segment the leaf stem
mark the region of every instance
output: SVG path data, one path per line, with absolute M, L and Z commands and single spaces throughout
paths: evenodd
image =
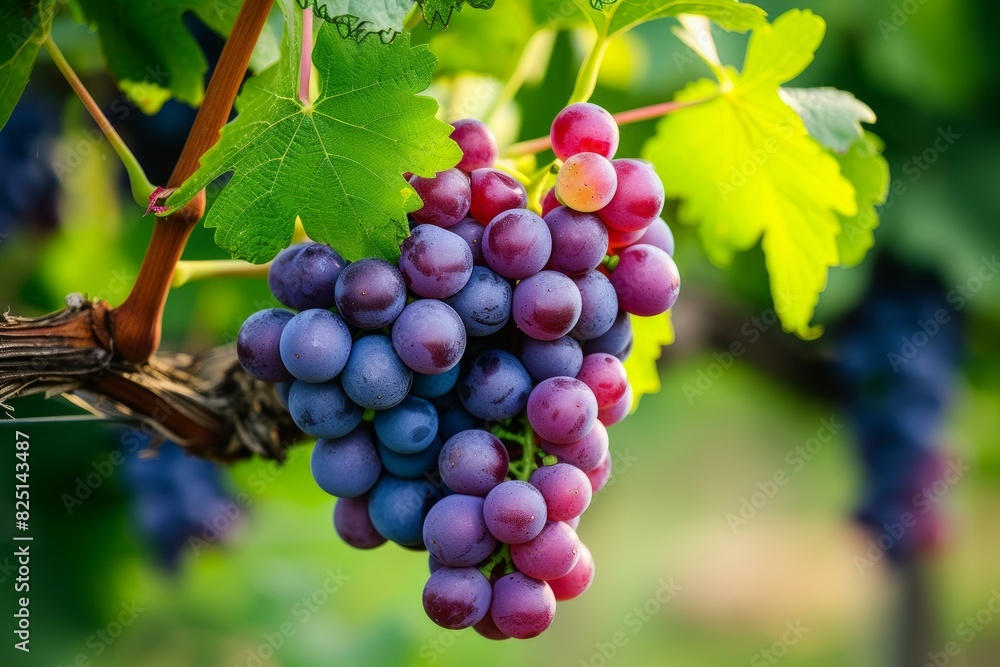
M 172 288 L 177 288 L 192 282 L 213 278 L 228 277 L 261 278 L 267 276 L 270 263 L 257 265 L 241 260 L 203 260 L 201 261 L 179 261 L 175 268 L 172 284 Z
M 612 115 L 618 125 L 625 125 L 664 116 L 682 109 L 699 105 L 715 99 L 719 96 L 714 95 L 706 98 L 688 101 L 674 101 L 661 103 L 622 112 Z M 551 147 L 551 136 L 548 135 L 512 144 L 504 153 L 504 157 L 517 157 L 539 153 Z
M 308 107 L 310 103 L 310 83 L 312 67 L 313 35 L 313 13 L 312 8 L 302 10 L 303 15 L 302 26 L 302 45 L 299 64 L 299 98 L 303 105 Z
M 527 207 L 531 210 L 540 215 L 542 210 L 541 200 L 561 167 L 561 160 L 555 159 L 542 169 L 536 172 L 527 188 L 528 202 Z
M 149 197 L 155 187 L 148 179 L 134 155 L 117 132 L 51 38 L 47 37 L 44 42 L 44 46 L 55 64 L 88 111 L 123 163 L 129 178 L 132 197 L 139 205 L 146 207 Z
M 419 23 L 422 17 L 421 7 L 419 2 L 414 1 L 413 7 L 409 11 L 404 20 L 404 30 L 408 32 L 412 31 Z
M 600 68 L 607 50 L 609 42 L 606 35 L 599 33 L 596 41 L 578 73 L 574 89 L 567 105 L 588 101 L 594 92 Z

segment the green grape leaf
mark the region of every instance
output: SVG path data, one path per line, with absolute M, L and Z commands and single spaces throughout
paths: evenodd
M 841 172 L 855 187 L 858 212 L 856 216 L 841 216 L 841 233 L 837 239 L 842 266 L 849 267 L 859 264 L 874 244 L 873 230 L 878 226 L 879 216 L 875 207 L 884 203 L 888 195 L 890 176 L 888 164 L 883 156 L 884 144 L 875 134 L 865 133 L 862 137 L 853 143 L 845 153 L 834 155 L 840 164 Z
M 494 4 L 496 0 L 419 0 L 425 22 L 429 28 L 439 27 L 444 28 L 448 26 L 454 11 L 461 11 L 465 3 L 476 9 L 490 9 Z
M 313 11 L 318 17 L 335 25 L 342 37 L 361 41 L 372 35 L 376 35 L 381 42 L 389 43 L 400 33 L 404 31 L 404 22 L 408 13 L 415 4 L 415 0 L 296 0 L 302 8 L 313 7 Z
M 747 250 L 762 239 L 775 307 L 785 329 L 805 338 L 815 338 L 822 330 L 809 325 L 820 293 L 825 289 L 829 268 L 840 263 L 837 238 L 841 231 L 841 219 L 858 215 L 855 187 L 841 173 L 837 159 L 811 138 L 803 121 L 779 96 L 779 86 L 798 75 L 811 61 L 825 31 L 825 23 L 810 11 L 793 10 L 779 17 L 772 25 L 756 29 L 750 39 L 742 73 L 726 68 L 722 84 L 707 79 L 693 83 L 678 95 L 678 100 L 694 104 L 661 119 L 655 136 L 645 145 L 642 156 L 654 163 L 668 193 L 682 200 L 677 214 L 683 221 L 699 225 L 699 234 L 711 259 L 720 266 L 728 264 L 736 252 Z
M 192 12 L 213 30 L 223 36 L 228 35 L 241 3 L 230 0 L 159 0 L 155 2 L 137 2 L 133 0 L 76 0 L 87 22 L 98 31 L 102 50 L 109 69 L 119 86 L 140 109 L 149 114 L 156 113 L 170 96 L 193 106 L 200 105 L 204 94 L 204 80 L 208 67 L 206 57 L 184 23 L 184 13 Z M 262 46 L 273 48 L 273 35 L 266 31 L 262 33 Z
M 779 92 L 783 101 L 795 111 L 803 120 L 811 136 L 824 146 L 839 153 L 845 153 L 855 141 L 861 139 L 864 133 L 861 122 L 871 124 L 876 122 L 876 117 L 872 109 L 848 92 L 829 87 L 817 88 L 794 88 L 782 87 Z
M 22 94 L 32 72 L 37 54 L 41 45 L 49 35 L 54 11 L 54 0 L 5 0 L 0 7 L 0 129 L 5 125 Z
M 658 316 L 644 317 L 630 315 L 633 334 L 633 347 L 624 364 L 633 393 L 632 411 L 636 409 L 642 396 L 659 392 L 661 388 L 660 376 L 657 366 L 663 347 L 674 343 L 674 333 L 669 312 Z
M 275 66 L 247 82 L 237 102 L 238 117 L 223 129 L 219 143 L 203 157 L 199 170 L 168 199 L 168 207 L 181 206 L 222 173 L 235 172 L 211 208 L 205 225 L 216 228 L 216 243 L 236 256 L 258 264 L 270 259 L 289 244 L 297 215 L 311 239 L 330 244 L 350 260 L 376 255 L 393 261 L 399 255 L 398 242 L 408 233 L 407 215 L 422 204 L 401 174 L 408 171 L 427 177 L 456 165 L 461 156 L 459 148 L 449 137 L 452 127 L 434 118 L 437 105 L 433 99 L 415 95 L 429 85 L 436 61 L 426 46 L 411 47 L 405 33 L 387 46 L 370 39 L 359 43 L 339 38 L 335 26 L 325 23 L 318 32 L 312 59 L 322 82 L 317 100 L 305 107 L 298 98 L 298 54 L 301 46 L 301 14 L 291 7 L 291 0 L 281 0 L 288 17 L 282 57 Z
M 691 2 L 672 0 L 573 0 L 593 23 L 601 34 L 610 37 L 623 33 L 643 23 L 657 19 L 687 14 L 705 16 L 727 30 L 744 32 L 765 24 L 766 12 L 755 5 L 737 0 L 703 0 L 699 2 Z

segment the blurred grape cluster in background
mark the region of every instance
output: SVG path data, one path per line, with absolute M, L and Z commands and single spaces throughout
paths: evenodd
M 980 666 L 1000 664 L 1000 532 L 994 529 L 1000 506 L 1000 231 L 1000 143 L 997 24 L 1000 6 L 985 0 L 818 0 L 807 4 L 829 24 L 814 67 L 794 85 L 849 89 L 876 111 L 893 177 L 874 251 L 858 269 L 833 271 L 815 318 L 828 332 L 809 344 L 782 333 L 773 313 L 762 254 L 753 250 L 724 272 L 708 262 L 695 235 L 670 217 L 686 289 L 673 311 L 678 338 L 661 360 L 662 392 L 644 398 L 635 417 L 613 428 L 614 475 L 580 527 L 599 574 L 587 594 L 561 606 L 549 632 L 533 641 L 487 642 L 471 632 L 453 633 L 433 625 L 420 608 L 427 557 L 389 545 L 364 555 L 343 544 L 329 527 L 334 502 L 310 482 L 307 446 L 296 448 L 285 466 L 252 460 L 220 471 L 169 446 L 144 456 L 148 436 L 114 422 L 31 423 L 34 542 L 31 610 L 35 632 L 30 665 L 238 666 L 543 664 L 589 667 L 620 665 Z M 43 62 L 0 140 L 0 306 L 28 316 L 54 310 L 71 291 L 121 302 L 137 272 L 151 226 L 131 202 L 119 162 L 50 64 Z M 490 76 L 504 76 L 529 35 L 533 15 L 522 0 L 500 0 L 490 12 L 463 11 L 445 33 L 413 32 L 439 55 L 441 75 L 433 88 L 447 118 L 483 115 L 501 95 L 493 127 L 503 142 L 542 136 L 571 92 L 583 34 L 562 31 L 512 102 Z M 105 75 L 95 36 L 68 21 L 55 25 L 54 36 L 155 182 L 165 181 L 194 113 L 173 100 L 151 118 L 130 104 Z M 593 102 L 615 111 L 661 102 L 707 71 L 659 20 L 612 42 Z M 265 281 L 233 278 L 190 284 L 172 292 L 164 321 L 164 348 L 195 352 L 233 339 L 245 317 L 272 304 Z M 79 413 L 68 402 L 35 397 L 16 404 L 17 418 Z M 620 154 L 637 156 L 655 121 L 622 127 Z M 221 258 L 210 231 L 198 228 L 184 258 Z M 5 618 L 12 607 L 12 548 L 0 554 Z M 741 55 L 746 37 L 716 33 L 725 62 Z M 0 509 L 12 513 L 12 475 L 1 476 Z M 211 60 L 222 43 L 191 20 Z M 771 17 L 804 2 L 761 0 Z

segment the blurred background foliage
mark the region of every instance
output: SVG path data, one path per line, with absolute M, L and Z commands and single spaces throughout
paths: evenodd
M 901 584 L 884 559 L 859 573 L 856 561 L 870 537 L 849 521 L 862 487 L 850 427 L 840 431 L 797 471 L 790 468 L 785 454 L 815 437 L 824 419 L 844 420 L 838 401 L 801 392 L 763 364 L 739 357 L 695 399 L 685 394 L 718 360 L 718 340 L 703 338 L 697 314 L 710 302 L 736 322 L 726 341 L 746 340 L 740 326 L 770 306 L 761 253 L 747 253 L 726 273 L 709 264 L 690 229 L 674 226 L 686 291 L 677 305 L 678 343 L 661 365 L 663 392 L 644 399 L 637 415 L 611 431 L 616 475 L 584 519 L 580 532 L 597 559 L 597 582 L 581 599 L 562 604 L 551 630 L 533 641 L 490 643 L 469 631 L 453 634 L 432 624 L 419 608 L 427 556 L 389 546 L 364 554 L 341 544 L 329 525 L 333 502 L 310 482 L 306 446 L 283 468 L 260 462 L 243 462 L 224 473 L 225 501 L 214 497 L 220 540 L 211 527 L 166 568 L 161 544 L 144 532 L 125 470 L 113 452 L 132 449 L 119 424 L 31 424 L 33 493 L 32 664 L 75 664 L 171 666 L 458 665 L 775 665 L 760 652 L 780 643 L 789 623 L 809 629 L 773 658 L 791 666 L 887 665 L 897 629 Z M 998 82 L 997 4 L 981 0 L 816 0 L 807 4 L 828 21 L 828 34 L 814 64 L 795 85 L 850 89 L 877 112 L 895 189 L 883 210 L 875 250 L 937 274 L 948 290 L 968 283 L 1000 245 Z M 0 138 L 0 304 L 24 315 L 53 311 L 71 291 L 121 302 L 137 272 L 150 227 L 129 199 L 122 171 L 109 147 L 48 62 L 42 60 L 24 100 Z M 1000 661 L 1000 621 L 983 624 L 966 643 L 960 624 L 1000 597 L 996 517 L 1000 509 L 1000 281 L 987 281 L 967 301 L 960 318 L 967 349 L 949 416 L 939 436 L 948 453 L 973 467 L 944 496 L 951 538 L 936 562 L 939 636 L 963 648 L 948 664 L 993 665 Z M 413 39 L 428 42 L 442 62 L 433 89 L 448 120 L 467 115 L 488 118 L 503 142 L 542 136 L 568 96 L 589 34 L 572 26 L 535 34 L 542 2 L 499 0 L 491 12 L 463 11 L 445 33 L 416 28 Z M 612 44 L 593 100 L 614 112 L 667 100 L 684 84 L 709 72 L 670 32 L 671 20 L 643 25 Z M 131 106 L 105 75 L 95 36 L 62 17 L 53 34 L 156 183 L 164 181 L 194 114 L 173 100 L 152 118 Z M 271 302 L 264 280 L 219 279 L 175 289 L 166 307 L 164 348 L 195 351 L 233 340 L 243 318 Z M 834 327 L 869 288 L 875 256 L 856 269 L 833 272 L 816 320 Z M 781 469 L 791 478 L 745 525 L 734 530 L 726 518 Z M 17 417 L 75 413 L 65 401 L 34 398 L 16 404 Z M 619 155 L 638 155 L 656 122 L 624 126 Z M 184 258 L 221 258 L 210 231 L 196 229 Z M 738 66 L 746 37 L 716 32 L 723 59 Z M 0 555 L 4 616 L 12 606 L 11 548 Z M 213 61 L 222 43 L 193 19 L 191 26 Z M 803 3 L 762 0 L 771 17 Z M 827 337 L 809 345 L 817 358 L 835 353 Z M 933 149 L 940 132 L 958 137 L 944 152 Z M 10 516 L 12 491 L 0 492 L 2 516 Z M 499 83 L 513 74 L 524 83 L 519 89 Z

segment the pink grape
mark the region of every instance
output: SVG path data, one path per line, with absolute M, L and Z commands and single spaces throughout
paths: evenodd
M 574 378 L 564 377 L 555 377 L 543 381 L 536 386 L 529 397 L 527 405 L 527 415 L 531 426 L 542 439 L 559 444 L 566 444 L 577 441 L 589 434 L 597 420 L 597 402 L 591 390 L 582 382 Z
M 556 607 L 556 602 L 553 592 L 547 583 L 530 577 L 520 572 L 514 572 L 499 579 L 494 585 L 490 614 L 497 628 L 508 636 L 520 639 L 527 639 L 537 636 L 546 630 L 554 618 Z
M 555 188 L 550 188 L 543 198 L 541 204 L 543 217 L 549 213 L 552 210 L 561 205 L 556 197 Z
M 466 118 L 456 121 L 452 124 L 454 128 L 450 136 L 459 146 L 463 153 L 463 157 L 455 168 L 468 173 L 480 168 L 492 167 L 498 155 L 498 149 L 495 136 L 488 126 L 478 120 Z
M 512 559 L 518 570 L 530 577 L 544 581 L 564 576 L 572 570 L 579 558 L 579 539 L 573 529 L 561 521 L 550 521 L 536 537 L 525 543 L 510 546 Z
M 575 466 L 565 463 L 559 463 L 537 469 L 531 474 L 529 482 L 540 490 L 546 503 L 549 521 L 566 521 L 579 516 L 586 510 L 591 501 L 592 491 L 589 481 L 584 472 Z
M 548 581 L 557 601 L 569 600 L 577 597 L 587 590 L 593 582 L 595 574 L 595 564 L 591 552 L 581 541 L 579 548 L 580 555 L 576 564 L 570 572 L 562 577 Z
M 626 417 L 630 414 L 633 402 L 633 394 L 630 384 L 626 390 L 625 394 L 619 402 L 608 408 L 599 411 L 598 418 L 601 423 L 605 426 L 611 426 L 621 422 Z
M 598 211 L 608 205 L 614 197 L 618 184 L 618 176 L 612 163 L 602 156 L 595 153 L 579 153 L 567 159 L 562 166 L 557 176 L 555 189 L 559 200 L 573 210 L 584 212 Z
M 564 160 L 579 153 L 590 152 L 598 154 L 608 159 L 613 157 L 619 145 L 619 129 L 612 115 L 601 107 L 595 104 L 583 102 L 570 105 L 559 112 L 553 121 L 550 132 L 553 150 L 559 159 Z
M 638 242 L 644 235 L 646 230 L 642 229 L 626 232 L 621 231 L 607 225 L 607 230 L 609 238 L 609 249 L 617 249 L 626 247 Z
M 485 226 L 502 212 L 513 209 L 524 209 L 527 204 L 527 194 L 524 186 L 511 175 L 499 170 L 490 168 L 475 169 L 470 175 L 472 197 L 469 215 Z
M 454 226 L 467 216 L 471 202 L 471 188 L 468 176 L 460 170 L 454 168 L 436 174 L 432 179 L 413 175 L 409 181 L 423 203 L 422 207 L 411 215 L 417 222 L 446 228 Z
M 570 276 L 582 275 L 594 269 L 601 264 L 608 246 L 608 230 L 599 217 L 591 213 L 583 213 L 561 206 L 547 213 L 544 217 L 552 235 L 552 249 L 549 267 Z
M 636 243 L 652 245 L 659 248 L 671 256 L 673 256 L 675 247 L 675 243 L 673 234 L 668 224 L 661 218 L 657 218 L 644 232 L 641 237 Z
M 609 480 L 612 473 L 612 457 L 609 451 L 605 455 L 600 464 L 593 470 L 586 473 L 591 483 L 593 494 L 595 494 L 602 490 Z
M 665 199 L 664 189 L 662 183 L 652 166 L 646 161 L 634 159 L 619 159 L 612 162 L 616 175 L 617 189 L 610 201 L 597 213 L 608 226 L 624 232 L 642 230 L 652 224 L 662 211 Z
M 508 544 L 523 543 L 537 536 L 546 523 L 547 513 L 544 499 L 539 491 L 529 483 L 519 480 L 509 480 L 497 485 L 487 494 L 483 508 L 484 519 L 491 534 L 499 540 Z
M 591 431 L 585 436 L 579 440 L 568 444 L 558 444 L 543 440 L 539 442 L 539 447 L 548 454 L 556 456 L 559 461 L 575 466 L 585 472 L 595 469 L 601 462 L 609 449 L 609 437 L 605 424 L 601 421 L 597 421 Z M 599 417 L 603 413 L 599 411 Z
M 617 403 L 624 397 L 628 387 L 628 377 L 622 362 L 612 355 L 605 353 L 586 354 L 577 378 L 585 383 L 593 392 L 597 401 L 599 410 L 609 408 Z

